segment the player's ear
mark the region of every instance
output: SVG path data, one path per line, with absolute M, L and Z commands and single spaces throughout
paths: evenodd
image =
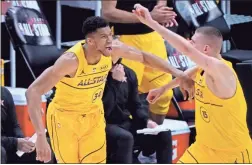
M 209 51 L 210 47 L 209 45 L 205 45 L 203 49 L 203 50 L 206 55 L 208 51 Z
M 92 38 L 88 37 L 87 36 L 86 41 L 87 44 L 92 46 L 93 44 L 94 46 L 94 42 Z

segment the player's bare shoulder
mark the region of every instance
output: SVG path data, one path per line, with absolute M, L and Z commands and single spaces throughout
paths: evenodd
M 69 77 L 74 77 L 76 70 L 77 72 L 78 64 L 79 64 L 77 56 L 74 53 L 70 52 L 66 52 L 60 56 L 56 62 L 55 61 L 54 67 L 56 70 L 62 73 L 71 76 Z
M 75 63 L 74 62 L 78 63 L 78 59 L 76 55 L 74 54 L 76 53 L 70 52 L 66 52 L 62 54 L 59 59 L 61 58 L 62 60 L 67 61 L 71 63 Z

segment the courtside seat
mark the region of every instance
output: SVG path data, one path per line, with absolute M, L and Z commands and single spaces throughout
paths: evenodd
M 40 75 L 45 69 L 53 64 L 56 60 L 65 50 L 61 49 L 57 49 L 49 26 L 47 21 L 44 16 L 41 12 L 34 9 L 23 7 L 12 7 L 8 9 L 5 18 L 6 22 L 6 26 L 11 40 L 15 50 L 20 51 L 34 79 Z
M 252 63 L 252 60 L 245 60 L 247 61 L 243 61 L 243 63 Z
M 224 40 L 228 40 L 231 42 L 232 50 L 230 50 L 222 54 L 223 58 L 231 62 L 232 62 L 234 68 L 235 68 L 237 63 L 242 62 L 248 60 L 252 60 L 252 51 L 250 50 L 243 50 L 237 49 L 231 35 L 231 30 L 227 24 L 226 20 L 225 20 L 223 12 L 221 11 L 214 0 L 211 1 L 205 0 L 198 1 L 194 0 L 193 1 L 189 0 L 173 0 L 173 5 L 176 12 L 182 19 L 185 24 L 186 24 L 189 31 L 194 32 L 198 27 L 205 26 L 212 26 L 218 29 L 219 29 L 223 36 Z
M 60 56 L 65 50 L 61 49 L 57 49 L 48 23 L 44 16 L 41 12 L 34 9 L 23 7 L 10 7 L 7 11 L 5 18 L 6 26 L 10 39 L 16 52 L 20 52 L 33 78 L 36 79 L 45 69 L 54 64 L 54 63 Z M 47 95 L 47 107 L 53 96 L 51 95 Z M 25 78 L 25 74 L 29 73 L 23 73 Z

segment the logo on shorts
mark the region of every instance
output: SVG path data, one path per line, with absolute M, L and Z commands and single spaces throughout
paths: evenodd
M 200 113 L 202 117 L 203 120 L 208 123 L 210 122 L 210 117 L 208 112 L 204 107 L 200 107 Z

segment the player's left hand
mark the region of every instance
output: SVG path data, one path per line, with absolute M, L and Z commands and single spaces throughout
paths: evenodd
M 132 10 L 132 11 L 140 21 L 144 24 L 149 25 L 154 21 L 148 9 L 143 6 L 139 4 L 135 4 L 134 7 L 136 9 Z
M 161 87 L 159 88 L 158 88 L 150 90 L 148 94 L 146 99 L 150 104 L 154 104 L 160 97 L 161 96 L 164 94 L 165 90 L 165 89 Z

